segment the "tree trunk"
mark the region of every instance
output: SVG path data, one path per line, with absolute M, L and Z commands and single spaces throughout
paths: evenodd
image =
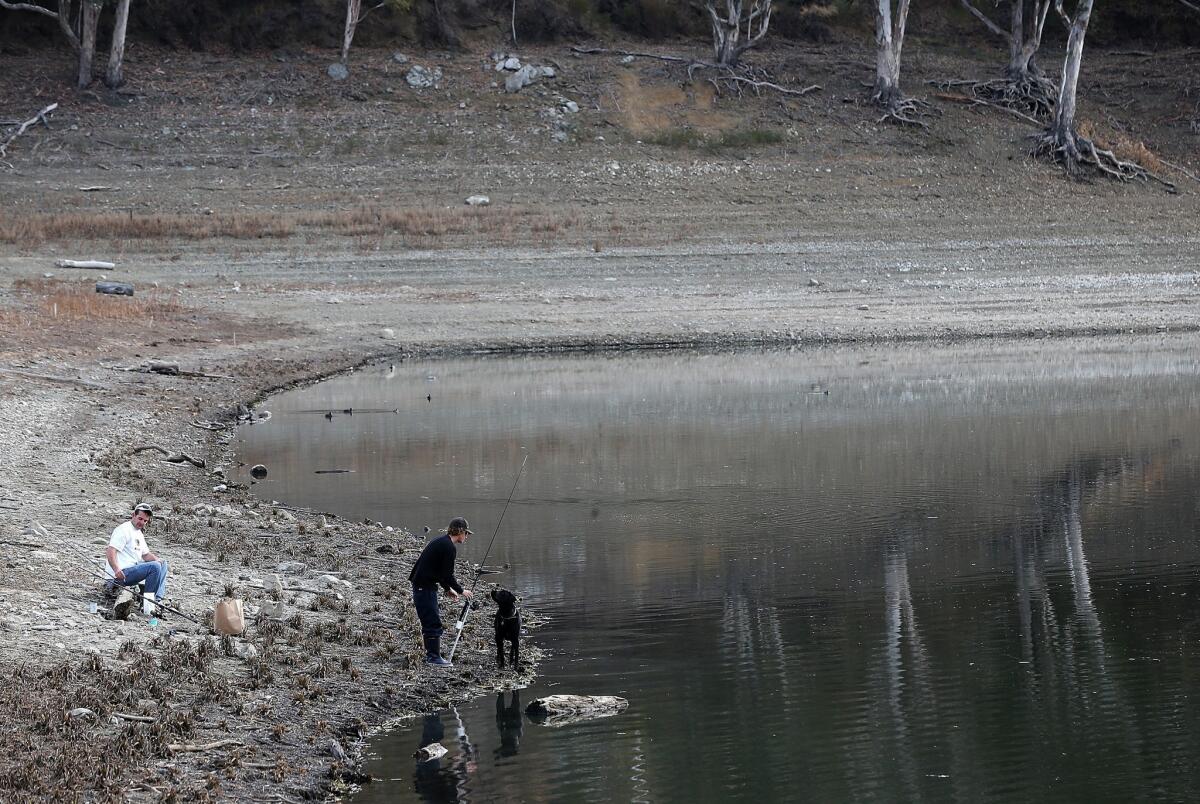
M 350 48 L 360 17 L 362 0 L 347 0 L 347 9 L 342 49 L 341 52 L 341 61 L 343 64 L 347 63 Z
M 114 89 L 124 83 L 123 72 L 123 60 L 125 48 L 126 32 L 131 0 L 119 0 L 116 12 L 109 59 L 105 80 L 107 86 Z
M 743 10 L 743 0 L 724 0 L 724 14 L 717 12 L 714 0 L 708 0 L 706 7 L 710 20 L 713 35 L 714 57 L 717 64 L 731 66 L 735 65 L 738 51 L 737 47 L 740 37 L 740 21 Z
M 1075 119 L 1078 83 L 1085 37 L 1093 6 L 1093 0 L 1079 0 L 1074 18 L 1070 22 L 1070 30 L 1053 124 L 1050 132 L 1058 147 L 1067 147 L 1067 155 L 1070 159 L 1077 160 L 1078 154 L 1075 142 Z
M 79 54 L 77 86 L 82 89 L 88 86 L 92 82 L 97 29 L 97 22 L 100 10 L 100 6 L 88 0 L 84 0 L 81 6 L 80 41 L 81 48 Z
M 875 85 L 875 98 L 881 105 L 892 106 L 902 98 L 899 85 L 900 75 L 901 54 L 909 0 L 900 0 L 894 20 L 892 15 L 891 0 L 876 0 L 876 59 L 877 75 Z

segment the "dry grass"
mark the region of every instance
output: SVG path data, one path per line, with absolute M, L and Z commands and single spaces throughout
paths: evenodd
M 1081 135 L 1091 140 L 1100 148 L 1111 151 L 1120 160 L 1135 163 L 1156 174 L 1161 174 L 1165 168 L 1159 157 L 1142 141 L 1136 140 L 1123 133 L 1110 131 L 1100 131 L 1094 122 L 1084 120 L 1079 124 L 1078 130 Z
M 156 318 L 169 318 L 183 312 L 187 309 L 167 291 L 156 290 L 134 297 L 105 295 L 94 292 L 94 285 L 43 279 L 17 279 L 12 287 L 29 303 L 25 311 L 6 311 L 9 316 L 22 316 L 26 324 L 32 319 L 55 321 L 117 321 L 134 320 L 152 322 Z
M 549 211 L 526 207 L 494 208 L 446 208 L 442 207 L 396 208 L 364 206 L 350 209 L 324 212 L 253 212 L 206 215 L 137 215 L 130 213 L 91 213 L 39 214 L 8 217 L 0 221 L 0 242 L 29 247 L 49 241 L 86 240 L 236 239 L 287 238 L 303 232 L 379 239 L 399 235 L 407 245 L 434 246 L 446 238 L 481 237 L 494 244 L 544 243 L 580 226 L 581 217 L 577 210 Z

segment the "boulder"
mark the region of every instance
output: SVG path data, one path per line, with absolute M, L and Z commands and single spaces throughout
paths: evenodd
M 405 79 L 409 86 L 417 89 L 432 88 L 436 88 L 442 79 L 442 73 L 441 69 L 436 67 L 432 69 L 426 68 L 420 65 L 414 64 L 406 74 Z
M 485 206 L 490 205 L 490 198 L 485 195 L 472 195 L 467 198 L 465 202 L 467 205 L 474 206 Z
M 279 564 L 276 569 L 279 574 L 284 575 L 294 575 L 303 574 L 307 569 L 307 565 L 301 562 L 295 561 L 290 561 Z
M 245 661 L 250 661 L 258 657 L 258 652 L 254 645 L 248 642 L 241 641 L 236 643 L 233 648 L 234 654 Z
M 327 69 L 327 75 L 332 79 L 336 81 L 345 81 L 349 76 L 348 68 L 344 64 L 338 63 L 332 63 Z
M 395 340 L 396 336 L 395 330 L 391 328 L 382 328 L 379 333 L 380 337 L 385 340 Z
M 509 93 L 515 93 L 538 80 L 542 75 L 541 68 L 533 65 L 526 65 L 507 76 L 505 80 L 505 90 Z
M 401 64 L 405 64 L 409 62 L 407 55 L 399 51 L 397 51 L 392 54 L 392 58 L 394 62 Z
M 533 701 L 527 706 L 526 712 L 533 720 L 544 725 L 558 727 L 581 721 L 617 715 L 628 707 L 628 700 L 614 696 L 550 695 Z

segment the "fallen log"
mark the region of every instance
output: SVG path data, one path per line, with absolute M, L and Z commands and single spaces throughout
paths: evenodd
M 585 720 L 613 716 L 625 710 L 628 706 L 628 700 L 613 696 L 551 695 L 533 701 L 526 707 L 526 714 L 536 722 L 546 726 L 559 727 Z
M 228 746 L 243 746 L 244 744 L 242 740 L 230 738 L 202 744 L 168 744 L 169 751 L 173 753 L 209 751 Z
M 85 269 L 110 270 L 116 268 L 116 263 L 98 260 L 79 260 L 61 259 L 55 261 L 55 266 L 59 268 L 74 268 Z

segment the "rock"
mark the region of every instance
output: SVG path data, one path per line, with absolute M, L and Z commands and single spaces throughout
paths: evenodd
M 401 64 L 405 64 L 409 62 L 409 58 L 402 52 L 397 51 L 392 54 L 392 60 L 397 63 Z
M 574 114 L 579 112 L 579 108 L 578 104 L 574 101 L 566 101 L 563 105 L 563 107 L 566 112 Z
M 250 470 L 251 476 L 256 479 L 261 479 L 267 477 L 268 471 L 264 465 L 260 464 L 255 464 Z
M 561 130 L 555 130 L 552 135 L 552 140 L 556 142 L 562 143 L 567 141 L 569 137 L 568 132 Z
M 329 753 L 336 759 L 340 761 L 345 760 L 347 756 L 345 751 L 341 745 L 337 740 L 331 740 L 328 749 Z
M 213 493 L 223 493 L 228 491 L 228 486 L 224 484 L 220 484 L 212 488 Z
M 318 576 L 317 582 L 325 587 L 334 588 L 340 588 L 351 589 L 352 585 L 350 582 L 340 579 L 333 575 L 329 574 Z
M 307 569 L 307 565 L 301 562 L 294 561 L 280 563 L 277 567 L 277 572 L 283 575 L 294 575 L 303 574 Z
M 274 511 L 274 515 L 279 519 L 290 523 L 296 521 L 296 517 L 290 512 L 286 510 L 281 509 Z
M 283 589 L 281 581 L 278 575 L 274 574 L 269 574 L 263 580 L 263 587 L 266 592 L 278 595 L 282 595 Z
M 193 516 L 200 518 L 208 518 L 212 516 L 214 512 L 214 508 L 211 506 L 203 504 L 197 504 L 192 507 L 191 512 Z
M 284 604 L 282 600 L 276 601 L 266 601 L 259 609 L 266 617 L 274 619 L 283 619 L 285 615 Z
M 338 63 L 334 63 L 329 65 L 326 72 L 329 77 L 336 81 L 345 81 L 349 76 L 348 68 L 344 64 Z
M 542 66 L 538 68 L 540 72 L 541 77 L 550 78 L 556 77 L 556 71 L 553 67 L 547 66 Z
M 634 60 L 635 57 L 631 55 L 627 55 L 621 58 L 620 63 L 625 64 L 631 64 Z
M 95 292 L 99 294 L 110 295 L 134 296 L 134 285 L 126 283 L 107 281 L 96 282 L 95 288 Z
M 811 287 L 816 287 L 821 285 L 820 281 L 814 278 L 810 278 L 808 281 L 808 285 Z
M 413 65 L 406 74 L 405 79 L 409 86 L 417 89 L 432 88 L 436 88 L 442 79 L 442 73 L 441 69 L 436 67 L 431 70 L 420 65 Z
M 396 337 L 395 330 L 391 328 L 382 328 L 379 334 L 382 339 L 387 340 L 395 340 Z
M 254 645 L 248 642 L 236 642 L 233 648 L 234 654 L 245 661 L 250 661 L 258 657 L 258 652 Z
M 505 90 L 509 93 L 515 93 L 538 80 L 542 75 L 542 69 L 536 66 L 530 65 L 525 65 L 515 72 L 507 76 L 505 80 Z
M 42 539 L 49 539 L 50 535 L 47 529 L 37 520 L 32 520 L 23 531 L 23 535 L 32 535 Z
M 465 202 L 467 205 L 474 206 L 486 206 L 490 205 L 490 198 L 485 195 L 472 195 L 467 198 Z
M 53 561 L 57 559 L 56 554 L 52 552 L 43 550 L 34 550 L 30 552 L 29 556 L 34 559 L 46 561 Z
M 612 716 L 618 714 L 627 708 L 628 700 L 613 696 L 551 695 L 533 701 L 526 707 L 526 713 L 534 720 L 544 725 L 557 727 L 584 720 Z
M 96 713 L 91 709 L 83 707 L 79 707 L 71 710 L 68 714 L 69 718 L 73 720 L 80 719 L 96 719 Z
M 443 756 L 447 753 L 447 749 L 439 743 L 432 743 L 419 749 L 414 755 L 419 761 L 427 761 L 437 759 Z
M 498 70 L 517 71 L 521 69 L 522 64 L 519 58 L 515 56 L 509 56 L 498 64 Z

